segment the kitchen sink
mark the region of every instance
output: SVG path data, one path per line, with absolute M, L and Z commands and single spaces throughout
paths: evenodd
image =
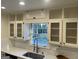
M 44 55 L 41 55 L 36 53 L 30 52 L 28 52 L 23 55 L 24 56 L 29 57 L 33 59 L 43 59 L 44 57 Z

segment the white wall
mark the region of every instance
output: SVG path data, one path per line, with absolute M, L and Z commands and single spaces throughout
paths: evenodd
M 9 36 L 8 33 L 9 35 L 8 28 L 9 30 L 8 23 L 9 25 L 8 15 L 6 14 L 1 14 L 1 48 L 7 47 L 5 46 L 8 45 L 9 41 Z

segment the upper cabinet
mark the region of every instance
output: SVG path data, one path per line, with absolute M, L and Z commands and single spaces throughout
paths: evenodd
M 16 23 L 16 35 L 17 39 L 23 39 L 24 38 L 23 33 L 23 22 L 21 21 L 17 22 Z
M 55 9 L 49 10 L 49 19 L 57 19 L 70 18 L 77 18 L 78 16 L 78 7 L 69 7 L 67 8 Z
M 24 20 L 37 19 L 44 19 L 48 18 L 48 16 L 47 18 L 48 14 L 47 10 L 35 10 L 31 11 L 27 11 L 25 15 L 24 16 Z
M 77 43 L 78 45 L 77 41 L 78 43 L 77 35 L 77 31 L 78 27 L 77 29 L 78 15 L 78 11 L 77 7 L 71 7 L 67 8 L 59 9 L 54 9 L 49 11 L 49 21 L 50 25 L 49 29 L 50 27 L 49 34 L 50 32 L 49 39 L 50 43 L 56 44 L 62 46 L 70 47 L 74 47 L 77 48 Z
M 61 34 L 62 28 L 62 21 L 57 20 L 59 21 L 54 20 L 56 21 L 51 21 L 50 24 L 50 42 L 56 44 L 61 44 L 61 38 L 62 32 Z
M 10 37 L 14 37 L 15 33 L 14 35 L 14 28 L 15 30 L 14 25 L 15 25 L 14 22 L 11 22 L 10 25 Z
M 15 21 L 23 21 L 23 14 L 10 14 L 9 17 L 10 22 Z
M 77 43 L 78 45 L 77 41 L 78 43 L 77 34 L 77 28 L 78 30 L 77 25 L 77 18 L 73 19 L 69 19 L 59 20 L 60 19 L 56 20 L 52 20 L 50 23 L 49 32 L 50 33 L 49 38 L 50 39 L 49 42 L 55 44 L 68 47 L 72 47 L 75 48 L 73 47 L 77 48 Z
M 23 14 L 17 14 L 16 17 L 16 21 L 23 21 Z
M 64 8 L 64 18 L 77 18 L 78 16 L 78 8 L 76 7 L 71 7 L 69 8 Z
M 61 19 L 62 17 L 62 9 L 52 9 L 54 10 L 49 10 L 49 19 Z
M 67 20 L 63 21 L 63 42 L 65 43 L 62 43 L 66 46 L 77 47 L 77 41 L 78 43 L 77 38 L 77 20 L 73 20 L 69 19 L 70 20 L 66 19 Z
M 10 15 L 10 22 L 9 20 L 10 30 L 9 28 L 10 32 L 10 38 L 23 39 L 23 15 L 22 14 L 18 14 L 16 15 Z
M 21 21 L 17 21 L 19 22 L 10 22 L 10 38 L 23 39 L 23 22 Z
M 9 18 L 10 21 L 15 21 L 15 15 L 10 15 Z

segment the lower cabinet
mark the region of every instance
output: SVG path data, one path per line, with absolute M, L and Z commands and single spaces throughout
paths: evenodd
M 17 59 L 17 57 L 9 54 L 5 53 L 5 56 L 9 56 L 10 58 L 11 59 Z
M 77 47 L 77 19 L 66 19 L 62 20 L 59 20 L 51 21 L 49 25 L 50 25 L 49 29 L 50 27 L 50 36 L 49 34 L 50 39 L 50 43 L 57 44 L 61 46 L 72 47 L 78 48 Z
M 10 54 L 9 54 L 2 52 L 1 53 L 1 59 L 25 59 L 23 58 L 17 57 Z
M 8 56 L 1 56 L 1 59 L 12 59 Z
M 7 53 L 1 52 L 1 59 L 17 59 L 17 57 Z
M 23 58 L 19 58 L 19 57 L 16 59 L 25 59 Z

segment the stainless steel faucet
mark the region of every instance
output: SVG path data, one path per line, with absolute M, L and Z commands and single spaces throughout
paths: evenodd
M 38 53 L 38 48 L 39 50 L 38 43 L 38 39 L 34 39 L 34 44 L 33 51 L 37 53 Z

